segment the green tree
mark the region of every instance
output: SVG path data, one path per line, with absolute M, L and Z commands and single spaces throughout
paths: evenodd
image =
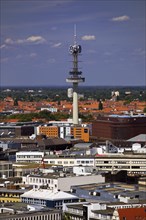
M 42 110 L 44 111 L 40 111 L 38 115 L 40 118 L 50 119 L 51 115 L 51 112 L 47 110 Z
M 14 100 L 14 106 L 18 106 L 18 101 L 16 97 Z
M 103 104 L 101 100 L 99 101 L 98 110 L 103 110 Z
M 64 213 L 63 216 L 63 220 L 71 220 L 71 218 L 69 214 L 68 213 Z

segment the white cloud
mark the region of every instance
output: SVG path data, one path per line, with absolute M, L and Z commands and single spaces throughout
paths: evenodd
M 41 36 L 31 36 L 27 38 L 26 41 L 26 42 L 30 43 L 41 44 L 46 42 L 46 40 Z
M 130 20 L 130 17 L 126 15 L 122 15 L 124 16 L 114 17 L 110 20 L 117 22 L 120 22 Z
M 58 43 L 56 43 L 52 45 L 52 47 L 57 48 L 61 46 L 63 44 L 60 42 Z
M 30 56 L 32 58 L 36 57 L 38 55 L 35 53 L 31 53 Z
M 33 36 L 33 35 L 25 39 L 21 39 L 13 40 L 10 38 L 5 39 L 5 44 L 10 45 L 14 45 L 25 44 L 29 43 L 30 44 L 42 44 L 48 42 L 41 36 Z
M 86 41 L 89 40 L 95 40 L 97 38 L 93 35 L 85 35 L 81 37 L 81 39 Z
M 6 44 L 13 44 L 15 42 L 10 38 L 6 38 L 5 41 Z
M 18 39 L 13 43 L 16 44 L 23 44 L 27 41 L 24 39 Z
M 0 49 L 6 48 L 6 45 L 4 44 L 3 43 L 0 47 Z

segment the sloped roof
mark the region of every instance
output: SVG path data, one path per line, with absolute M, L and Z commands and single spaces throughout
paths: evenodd
M 82 142 L 84 143 L 78 143 L 74 145 L 74 148 L 85 149 L 89 149 L 93 146 L 95 145 L 92 143 L 86 143 Z
M 146 220 L 146 207 L 143 207 L 139 208 L 128 208 L 118 209 L 119 217 L 120 220 L 125 220 L 123 219 L 127 220 L 131 220 L 140 219 Z
M 37 190 L 33 189 L 29 191 L 28 191 L 21 195 L 21 197 L 30 198 L 40 199 L 49 200 L 56 200 L 71 199 L 78 199 L 78 197 L 68 193 L 61 191 L 56 191 L 45 189 L 39 189 Z
M 132 142 L 146 142 L 146 134 L 142 134 L 138 135 L 132 138 L 127 140 L 127 141 Z

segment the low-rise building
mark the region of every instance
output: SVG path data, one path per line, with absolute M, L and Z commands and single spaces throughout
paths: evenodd
M 52 189 L 51 190 L 47 189 L 35 188 L 33 189 L 28 191 L 21 195 L 21 201 L 28 204 L 38 205 L 50 208 L 61 209 L 62 209 L 63 203 L 78 202 L 79 200 L 80 199 L 76 196 L 65 192 Z
M 112 183 L 108 182 L 109 183 L 103 183 L 85 184 L 71 187 L 71 192 L 73 193 L 80 198 L 85 199 L 88 201 L 102 201 L 107 202 L 105 201 L 112 202 L 121 202 L 134 204 L 139 202 L 140 201 L 145 200 L 146 196 L 145 187 L 143 187 L 136 189 L 135 185 L 125 184 L 127 183 L 116 182 Z
M 0 220 L 62 220 L 62 212 L 61 210 L 57 210 L 45 208 L 40 208 L 42 207 L 28 205 L 24 203 L 5 203 L 0 209 Z
M 67 167 L 74 167 L 78 166 L 87 167 L 93 167 L 98 171 L 108 171 L 112 173 L 116 173 L 122 170 L 124 170 L 128 172 L 128 174 L 139 174 L 143 175 L 146 174 L 146 164 L 145 155 L 138 153 L 122 154 L 124 153 L 107 153 L 92 155 L 78 155 L 72 152 L 70 155 L 69 151 L 67 155 L 45 155 L 43 151 L 42 152 L 32 151 L 23 151 L 21 152 L 17 152 L 16 155 L 16 162 L 25 162 L 29 163 L 33 162 L 42 164 L 42 157 L 43 159 L 43 163 L 47 165 L 51 165 Z M 55 145 L 54 147 L 54 152 L 55 150 Z M 48 147 L 48 151 L 49 153 L 49 149 Z M 46 148 L 46 152 L 47 154 L 47 150 Z
M 44 152 L 34 151 L 19 151 L 21 152 L 17 152 L 16 155 L 16 162 L 25 162 L 30 163 L 34 162 L 37 163 L 41 163 L 42 159 L 44 156 Z
M 118 209 L 114 211 L 113 215 L 112 220 L 137 220 L 135 219 L 139 220 L 141 219 L 145 220 L 146 218 L 146 207 L 132 207 L 130 208 Z
M 14 189 L 0 188 L 0 201 L 1 203 L 20 202 L 21 200 L 20 196 L 27 190 L 23 189 L 18 189 L 16 188 Z
M 122 170 L 126 170 L 129 174 L 146 174 L 146 164 L 145 155 L 141 154 L 121 154 L 115 153 L 113 154 L 109 153 L 105 153 L 103 154 L 96 154 L 95 156 L 85 155 L 81 156 L 75 155 L 73 154 L 69 156 L 69 155 L 64 156 L 50 157 L 49 155 L 44 157 L 44 163 L 52 165 L 60 165 L 65 167 L 70 166 L 74 167 L 75 166 L 88 166 L 96 168 L 97 171 L 108 171 L 114 173 L 116 173 Z
M 83 202 L 77 203 L 63 204 L 63 210 L 64 214 L 63 214 L 67 219 L 67 217 L 73 220 L 77 220 L 75 219 L 82 220 L 102 220 L 100 219 L 109 220 L 130 220 L 141 219 L 145 219 L 145 217 L 146 203 L 141 204 L 141 203 L 134 204 L 114 203 L 103 202 L 99 201 L 100 202 Z
M 37 131 L 38 134 L 42 134 L 47 136 L 48 137 L 55 137 L 64 138 L 69 135 L 73 135 L 75 139 L 81 140 L 87 142 L 89 142 L 89 127 L 86 125 L 85 124 L 77 126 L 73 126 L 72 122 L 66 121 L 67 122 L 61 121 L 57 122 L 53 121 L 48 124 L 42 125 L 43 126 L 38 126 Z
M 105 182 L 105 177 L 99 174 L 97 175 L 94 174 L 86 176 L 82 176 L 66 175 L 57 175 L 53 173 L 54 174 L 42 175 L 31 175 L 31 174 L 23 176 L 22 179 L 22 183 L 26 185 L 34 186 L 34 185 L 39 188 L 40 186 L 46 187 L 50 189 L 55 189 L 63 191 L 69 191 L 71 190 L 71 186 L 77 186 L 82 184 L 86 184 L 97 183 Z
M 0 161 L 0 178 L 6 178 L 13 177 L 13 171 L 12 162 L 8 161 Z

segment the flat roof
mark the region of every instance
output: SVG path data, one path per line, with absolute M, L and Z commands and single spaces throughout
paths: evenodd
M 113 115 L 109 115 L 108 117 L 112 117 L 125 118 L 129 118 L 142 117 L 146 117 L 146 115 L 142 114 L 140 114 L 134 115 L 136 114 L 130 115 L 123 115 L 111 114 Z

